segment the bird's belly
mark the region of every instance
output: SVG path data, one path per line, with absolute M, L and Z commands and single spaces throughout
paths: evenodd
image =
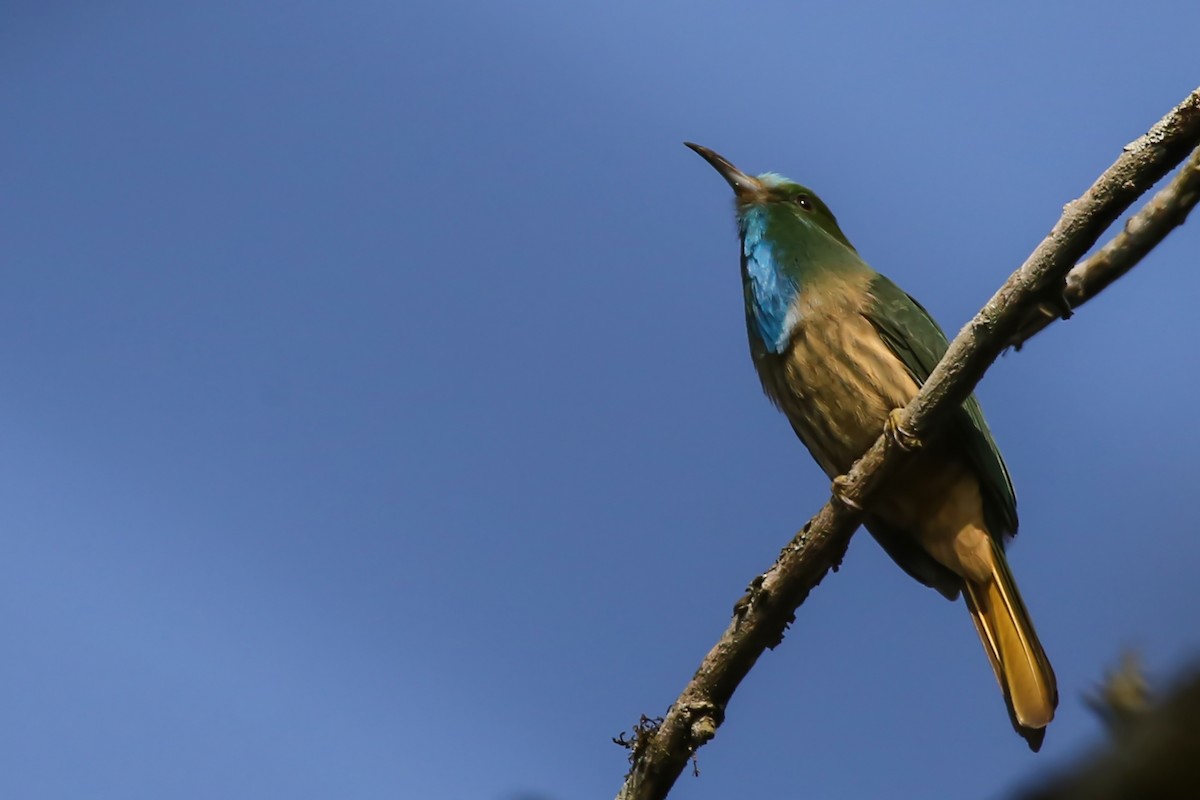
M 764 374 L 764 387 L 789 418 L 797 433 L 830 477 L 846 472 L 882 432 L 887 415 L 892 409 L 904 406 L 920 388 L 867 319 L 854 312 L 807 319 L 798 326 L 788 350 L 773 364 L 771 380 Z

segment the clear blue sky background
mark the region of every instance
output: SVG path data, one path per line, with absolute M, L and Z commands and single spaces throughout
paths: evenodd
M 826 498 L 828 483 L 760 392 L 747 357 L 728 187 L 681 140 L 711 145 L 750 171 L 778 170 L 821 191 L 862 253 L 957 331 L 1118 152 L 1196 85 L 1200 55 L 1183 34 L 1200 26 L 1195 3 L 965 4 L 535 2 L 4 3 L 0 12 L 0 633 L 0 796 L 7 798 L 597 798 L 616 792 L 626 756 L 609 738 L 668 705 L 722 629 L 741 590 Z M 1192 221 L 1110 292 L 992 369 L 979 391 L 1018 486 L 1023 524 L 1011 561 L 1058 672 L 1062 706 L 1039 757 L 1011 732 L 992 675 L 963 608 L 908 580 L 865 535 L 804 607 L 784 646 L 766 656 L 736 696 L 717 740 L 700 753 L 701 779 L 681 778 L 676 797 L 991 798 L 1070 760 L 1102 736 L 1080 699 L 1126 645 L 1141 647 L 1155 676 L 1168 676 L 1199 649 L 1196 513 L 1200 221 Z

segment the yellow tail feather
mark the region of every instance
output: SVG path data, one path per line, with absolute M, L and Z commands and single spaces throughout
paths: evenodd
M 1008 567 L 1005 557 L 998 544 L 992 541 L 992 577 L 984 585 L 964 580 L 964 595 L 967 606 L 1003 692 L 1014 728 L 1029 744 L 1034 751 L 1038 750 L 1044 737 L 1044 729 L 1053 718 L 1058 699 L 1055 675 L 1040 643 Z

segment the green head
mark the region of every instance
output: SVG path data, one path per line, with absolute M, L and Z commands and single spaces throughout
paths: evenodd
M 816 234 L 820 231 L 852 250 L 852 246 L 841 230 L 833 214 L 823 201 L 811 190 L 776 173 L 764 173 L 754 177 L 744 173 L 715 151 L 686 141 L 685 145 L 703 157 L 733 187 L 738 218 L 743 229 L 747 216 L 763 214 L 769 220 L 767 236 L 800 236 Z
M 753 348 L 760 346 L 773 353 L 783 353 L 800 319 L 798 300 L 801 294 L 828 291 L 833 279 L 850 273 L 873 274 L 843 234 L 832 212 L 811 190 L 774 173 L 751 176 L 739 170 L 715 151 L 690 143 L 684 143 L 711 164 L 733 188 L 741 247 L 741 269 L 744 287 L 747 324 Z

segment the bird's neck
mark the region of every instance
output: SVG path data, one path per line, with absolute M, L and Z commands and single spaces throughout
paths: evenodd
M 738 219 L 742 243 L 742 273 L 745 295 L 747 322 L 750 335 L 757 336 L 768 351 L 774 353 L 784 352 L 802 318 L 800 298 L 839 292 L 842 285 L 859 284 L 858 278 L 872 271 L 854 251 L 814 224 L 807 226 L 785 209 L 773 209 L 767 205 L 741 209 Z

